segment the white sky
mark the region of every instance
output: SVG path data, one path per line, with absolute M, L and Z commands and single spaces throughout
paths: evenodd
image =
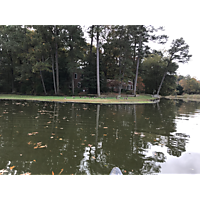
M 185 76 L 189 74 L 192 78 L 193 77 L 197 78 L 197 80 L 200 80 L 200 69 L 198 55 L 199 57 L 198 52 L 200 45 L 200 25 L 164 25 L 164 27 L 165 31 L 159 31 L 158 34 L 165 34 L 169 36 L 168 42 L 164 45 L 159 45 L 152 42 L 148 45 L 153 49 L 161 50 L 162 49 L 169 49 L 171 44 L 172 40 L 178 39 L 182 37 L 189 46 L 189 52 L 192 56 L 189 62 L 184 64 L 180 63 L 179 64 L 179 68 L 176 73 Z M 84 25 L 83 27 L 83 31 L 86 31 L 89 26 L 90 25 Z M 87 42 L 91 42 L 89 38 L 87 38 Z M 97 45 L 95 44 L 95 40 L 94 39 L 94 45 Z M 157 25 L 153 27 L 159 27 Z

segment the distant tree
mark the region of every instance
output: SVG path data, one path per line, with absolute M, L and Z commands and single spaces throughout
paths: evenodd
M 164 60 L 167 62 L 167 66 L 166 66 L 164 74 L 157 91 L 157 95 L 159 95 L 161 88 L 163 84 L 165 78 L 169 70 L 170 65 L 174 62 L 176 61 L 180 63 L 187 63 L 190 59 L 192 55 L 189 55 L 189 47 L 182 38 L 174 40 L 173 41 L 171 47 L 167 52 L 168 52 L 168 57 Z
M 185 93 L 192 94 L 199 94 L 200 92 L 200 82 L 198 81 L 194 78 L 193 78 L 189 75 L 187 75 L 187 76 L 180 80 L 179 83 L 179 84 L 182 88 L 182 89 Z

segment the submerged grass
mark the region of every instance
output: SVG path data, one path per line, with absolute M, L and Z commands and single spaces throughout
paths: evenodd
M 150 95 L 144 94 L 146 95 L 137 95 L 137 97 L 130 97 L 132 96 L 126 97 L 121 97 L 118 99 L 115 98 L 117 97 L 107 96 L 99 97 L 79 96 L 73 96 L 75 97 L 69 96 L 38 96 L 26 95 L 6 94 L 0 94 L 0 99 L 20 100 L 26 100 L 45 101 L 65 102 L 84 103 L 92 103 L 99 104 L 97 103 L 104 104 L 147 104 L 154 103 L 153 101 L 155 98 Z

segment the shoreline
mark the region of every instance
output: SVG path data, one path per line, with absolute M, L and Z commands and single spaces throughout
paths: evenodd
M 163 96 L 162 98 L 168 99 L 172 100 L 170 99 L 175 100 L 182 100 L 186 102 L 191 101 L 193 101 L 200 102 L 200 95 L 183 95 L 177 96 L 179 95 L 175 96 Z
M 77 96 L 72 97 L 70 96 L 41 96 L 25 95 L 5 94 L 0 94 L 0 100 L 19 100 L 36 101 L 51 102 L 70 103 L 74 103 L 93 104 L 97 104 L 116 105 L 131 105 L 138 104 L 136 105 L 149 104 L 153 104 L 158 102 L 157 98 L 153 97 L 150 95 L 139 95 L 136 97 L 121 97 L 118 99 L 116 99 L 116 97 L 105 96 L 103 97 L 91 97 L 81 96 L 83 97 Z

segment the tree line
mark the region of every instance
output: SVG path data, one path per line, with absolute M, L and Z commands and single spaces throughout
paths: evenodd
M 183 38 L 173 40 L 170 49 L 163 51 L 156 51 L 150 47 L 150 42 L 157 42 L 162 46 L 167 42 L 168 36 L 164 34 L 158 34 L 159 31 L 164 31 L 163 27 L 156 28 L 152 26 L 136 25 L 92 25 L 87 29 L 90 42 L 86 42 L 86 36 L 84 36 L 83 27 L 76 25 L 26 25 L 22 26 L 18 25 L 0 25 L 0 91 L 3 93 L 11 93 L 57 95 L 73 95 L 81 92 L 81 88 L 75 88 L 74 83 L 74 73 L 80 71 L 83 75 L 83 79 L 81 83 L 82 88 L 86 88 L 91 93 L 100 95 L 101 92 L 110 92 L 107 83 L 108 79 L 115 80 L 119 90 L 119 96 L 123 90 L 122 84 L 131 80 L 133 83 L 133 89 L 131 92 L 135 97 L 137 93 L 143 92 L 151 94 L 164 95 L 172 93 L 176 90 L 176 71 L 178 68 L 178 63 L 183 63 L 188 62 L 191 56 L 189 53 L 189 47 L 185 42 Z
M 191 75 L 184 76 L 181 75 L 177 76 L 177 87 L 175 92 L 179 95 L 181 95 L 185 93 L 188 94 L 200 94 L 200 81 L 195 78 L 190 76 Z

